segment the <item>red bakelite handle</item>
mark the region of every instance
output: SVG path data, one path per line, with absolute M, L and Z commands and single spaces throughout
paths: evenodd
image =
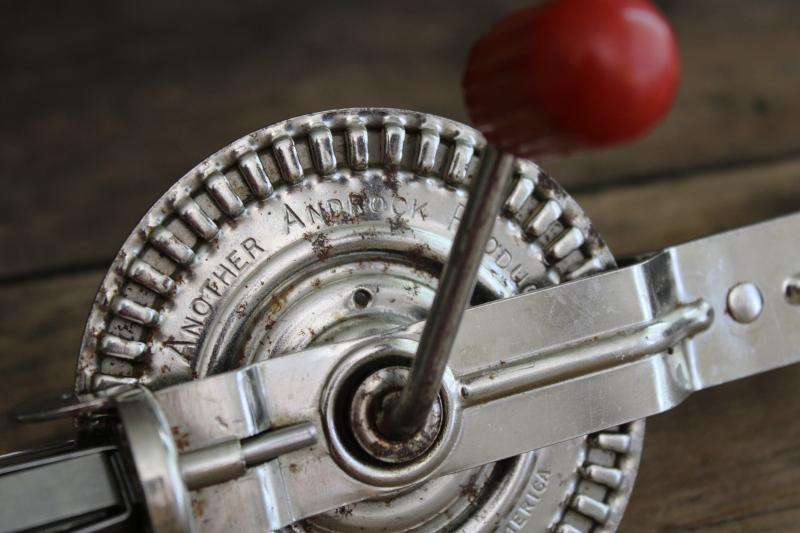
M 676 96 L 680 75 L 679 55 L 673 31 L 660 11 L 649 0 L 551 0 L 514 13 L 494 25 L 472 48 L 463 81 L 466 103 L 473 123 L 500 149 L 523 157 L 612 145 L 639 137 L 649 130 L 665 116 Z

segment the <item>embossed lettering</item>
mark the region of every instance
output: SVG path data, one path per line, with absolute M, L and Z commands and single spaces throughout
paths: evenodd
M 412 205 L 411 218 L 418 216 L 423 220 L 426 220 L 428 216 L 427 212 L 425 210 L 428 206 L 427 202 L 419 203 L 415 198 Z
M 210 279 L 206 279 L 202 286 L 203 289 L 207 289 L 213 294 L 218 297 L 221 297 L 221 292 L 216 282 Z
M 373 196 L 369 198 L 369 207 L 372 212 L 377 213 L 383 212 L 386 208 L 386 203 L 385 199 L 381 196 Z
M 487 242 L 484 252 L 488 255 L 492 255 L 499 247 L 499 243 L 497 239 L 493 237 L 490 237 Z
M 285 230 L 286 234 L 289 234 L 292 225 L 297 224 L 301 227 L 305 229 L 306 225 L 295 212 L 293 209 L 286 204 L 284 204 L 285 216 Z
M 365 194 L 351 193 L 349 194 L 350 214 L 354 216 L 365 213 L 364 202 L 365 204 Z
M 503 249 L 496 259 L 496 263 L 499 268 L 506 269 L 510 265 L 513 258 L 511 254 L 507 249 Z
M 513 514 L 507 523 L 503 531 L 510 532 L 515 532 L 523 529 L 535 510 L 548 486 L 550 475 L 550 471 L 536 471 L 526 486 L 525 492 Z
M 458 222 L 460 223 L 463 212 L 465 205 L 459 202 L 455 208 L 452 215 L 448 225 L 448 230 L 453 228 L 454 223 Z M 489 253 L 491 252 L 486 252 Z
M 330 218 L 319 203 L 320 212 L 316 210 L 313 205 L 306 205 L 306 211 L 308 219 L 311 224 L 317 223 L 315 218 L 319 220 L 317 221 L 328 226 Z
M 304 211 L 297 211 L 288 205 L 284 203 L 284 229 L 287 234 L 294 229 L 302 229 L 312 225 L 322 225 L 329 226 L 339 223 L 351 223 L 356 222 L 363 216 L 371 214 L 379 215 L 388 211 L 397 216 L 405 216 L 410 219 L 416 217 L 425 220 L 428 215 L 428 203 L 415 200 L 411 201 L 401 196 L 394 196 L 389 200 L 381 195 L 373 195 L 365 193 L 350 193 L 345 201 L 336 198 L 305 205 Z M 223 280 L 227 285 L 227 278 Z M 226 278 L 223 272 L 222 277 Z
M 237 272 L 242 270 L 246 266 L 250 264 L 250 261 L 245 261 L 238 255 L 239 251 L 234 249 L 230 254 L 226 256 L 226 260 L 235 268 Z
M 191 304 L 191 308 L 197 315 L 204 316 L 208 315 L 211 311 L 211 304 L 205 300 L 202 296 L 201 296 L 194 299 Z
M 231 284 L 226 280 L 226 275 L 230 276 L 231 280 L 236 278 L 237 275 L 229 268 L 223 264 L 220 264 L 219 267 L 220 270 L 215 271 L 213 274 L 216 278 L 220 280 L 224 285 L 228 286 Z
M 187 316 L 181 329 L 188 334 L 196 338 L 199 338 L 202 332 L 203 323 L 195 318 L 191 316 Z
M 405 198 L 400 196 L 397 196 L 392 199 L 392 211 L 397 215 L 403 215 L 407 210 L 408 202 Z
M 509 273 L 513 281 L 518 284 L 522 283 L 528 276 L 528 273 L 522 270 L 522 264 L 520 263 L 515 266 Z
M 251 258 L 255 260 L 256 254 L 253 250 L 257 250 L 260 252 L 264 252 L 264 249 L 258 245 L 257 241 L 253 238 L 248 238 L 241 242 L 242 248 L 247 251 Z
M 344 212 L 344 207 L 342 203 L 339 199 L 333 199 L 327 200 L 327 205 L 332 217 L 339 216 Z
M 189 303 L 189 313 L 185 317 L 180 329 L 180 338 L 171 337 L 163 343 L 167 348 L 190 361 L 195 354 L 197 349 L 197 343 L 202 337 L 206 319 L 211 313 L 213 309 L 212 303 L 222 297 L 223 291 L 217 281 L 228 287 L 251 262 L 244 256 L 249 255 L 250 259 L 255 260 L 258 254 L 265 251 L 254 238 L 247 238 L 240 243 L 239 248 L 232 251 L 216 267 L 208 278 L 204 280 L 200 287 L 200 293 Z
M 179 356 L 190 362 L 196 352 L 196 341 L 183 341 L 170 338 L 164 343 L 166 347 L 174 352 Z

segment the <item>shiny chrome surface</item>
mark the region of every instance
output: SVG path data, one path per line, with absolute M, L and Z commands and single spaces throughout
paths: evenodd
M 68 445 L 60 454 L 34 458 L 26 454 L 18 454 L 12 459 L 29 461 L 0 467 L 0 532 L 40 531 L 56 523 L 64 530 L 96 531 L 118 525 L 128 519 L 131 512 L 130 496 L 122 480 L 122 467 L 115 447 L 108 446 L 78 450 Z M 2 456 L 4 462 L 13 458 Z
M 448 426 L 457 436 L 428 452 L 419 462 L 364 469 L 357 456 L 333 457 L 324 443 L 287 454 L 268 465 L 272 479 L 281 480 L 272 496 L 276 514 L 268 516 L 274 529 L 311 515 L 437 477 L 447 475 L 668 410 L 696 390 L 800 360 L 800 320 L 782 297 L 785 272 L 794 268 L 795 257 L 776 257 L 766 269 L 761 261 L 741 262 L 707 277 L 721 250 L 741 247 L 790 249 L 800 225 L 799 214 L 668 249 L 645 262 L 604 274 L 468 309 L 464 317 L 449 366 L 452 383 L 446 388 L 458 391 L 456 399 L 445 403 L 445 417 L 456 417 Z M 338 374 L 354 374 L 361 365 L 401 351 L 402 343 L 415 342 L 424 326 L 419 325 L 373 338 L 328 344 L 203 380 L 167 388 L 156 393 L 168 419 L 180 426 L 195 411 L 185 408 L 190 398 L 203 397 L 202 390 L 239 390 L 239 394 L 221 398 L 203 411 L 209 416 L 228 412 L 234 404 L 242 408 L 240 383 L 259 383 L 258 408 L 272 427 L 286 420 L 310 422 L 331 439 L 330 413 L 318 409 L 340 393 Z M 745 324 L 725 314 L 730 286 L 743 277 L 771 290 L 764 293 L 764 317 Z M 617 472 L 593 468 L 592 477 L 616 484 Z M 630 446 L 625 436 L 600 435 L 613 448 Z M 596 504 L 582 497 L 581 504 L 586 511 L 601 514 Z M 485 334 L 489 327 L 497 337 Z
M 102 286 L 85 333 L 76 386 L 81 394 L 119 385 L 139 384 L 158 389 L 306 349 L 310 346 L 366 337 L 424 320 L 432 301 L 438 276 L 463 213 L 467 189 L 485 148 L 482 136 L 468 126 L 426 114 L 387 109 L 353 109 L 307 115 L 271 126 L 236 141 L 191 170 L 152 208 L 123 247 Z M 578 491 L 607 508 L 603 523 L 612 528 L 622 515 L 638 464 L 642 424 L 638 422 L 611 431 L 631 441 L 630 447 L 591 452 L 599 441 L 582 437 L 522 456 L 431 480 L 417 487 L 392 490 L 385 496 L 325 512 L 290 527 L 314 531 L 379 531 L 390 521 L 399 529 L 463 527 L 475 531 L 513 528 L 529 532 L 562 525 L 586 530 L 601 522 L 583 513 L 572 500 Z M 613 258 L 578 206 L 557 184 L 530 162 L 517 160 L 501 218 L 496 221 L 479 270 L 475 304 L 574 279 L 613 266 Z M 303 420 L 281 419 L 260 408 L 264 385 L 256 373 L 240 375 L 240 382 L 203 385 L 195 398 L 180 400 L 179 408 L 195 413 L 170 429 L 184 453 L 235 437 L 240 440 Z M 275 468 L 283 456 L 222 485 L 191 491 L 195 519 L 206 531 L 258 529 L 298 515 L 281 499 L 285 473 L 301 475 L 287 458 L 284 471 Z M 586 467 L 616 468 L 627 481 L 614 488 L 589 479 Z M 320 478 L 307 485 L 324 497 L 327 480 Z M 305 386 L 282 390 L 297 399 Z M 226 189 L 241 198 L 242 211 Z M 240 398 L 234 403 L 218 401 L 226 397 Z M 122 298 L 114 307 L 104 304 Z
M 138 494 L 146 507 L 149 524 L 156 533 L 178 533 L 191 530 L 193 523 L 189 495 L 181 476 L 177 446 L 171 434 L 169 424 L 157 402 L 150 391 L 142 388 L 126 392 L 117 398 L 117 406 L 121 422 L 125 428 L 125 445 L 131 457 L 133 470 L 136 474 Z

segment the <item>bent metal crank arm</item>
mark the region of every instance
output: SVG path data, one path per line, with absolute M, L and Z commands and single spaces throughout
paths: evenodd
M 389 334 L 316 347 L 223 374 L 151 392 L 139 387 L 117 393 L 113 401 L 124 435 L 121 446 L 132 467 L 124 461 L 105 463 L 98 480 L 126 477 L 141 489 L 132 491 L 144 500 L 154 531 L 192 530 L 189 490 L 239 491 L 246 521 L 276 529 L 321 512 L 441 476 L 659 413 L 672 408 L 695 391 L 800 361 L 800 281 L 797 248 L 800 231 L 800 213 L 666 249 L 641 262 L 606 273 L 467 309 L 452 351 L 439 400 L 426 428 L 411 441 L 396 443 L 383 439 L 375 428 L 370 402 L 379 401 L 386 383 L 402 383 L 422 329 L 421 324 Z M 13 493 L 21 503 L 34 496 L 31 477 L 49 475 L 54 485 L 68 485 L 73 456 L 7 469 L 0 478 L 0 498 Z M 16 509 L 2 506 L 0 523 L 8 525 Z M 93 456 L 108 456 L 110 448 L 98 448 Z M 624 439 L 612 445 L 625 448 Z

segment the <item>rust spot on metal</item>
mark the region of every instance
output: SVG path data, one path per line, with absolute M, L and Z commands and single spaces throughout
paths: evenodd
M 350 203 L 353 207 L 353 211 L 355 214 L 356 208 L 359 208 L 363 213 L 366 207 L 366 203 L 367 195 L 364 193 L 350 193 L 349 196 Z
M 395 217 L 391 217 L 387 219 L 390 229 L 392 233 L 404 232 L 410 228 L 407 222 L 402 216 L 401 214 L 397 214 Z
M 398 193 L 399 187 L 400 184 L 396 173 L 392 172 L 387 172 L 385 176 L 385 183 L 387 188 L 392 191 L 392 192 L 395 197 Z
M 193 515 L 198 518 L 202 518 L 204 514 L 205 510 L 205 506 L 206 504 L 204 500 L 200 499 L 192 499 L 191 503 L 192 511 Z
M 351 516 L 353 513 L 354 505 L 344 505 L 334 510 L 334 514 L 338 516 L 346 518 Z
M 551 190 L 555 192 L 559 192 L 563 194 L 564 192 L 560 185 L 548 174 L 541 169 L 537 178 L 537 188 L 545 190 Z
M 332 246 L 326 236 L 322 233 L 313 234 L 308 232 L 303 234 L 303 238 L 307 241 L 311 243 L 312 249 L 317 258 L 321 261 L 325 261 L 330 257 L 332 250 Z
M 587 231 L 587 241 L 586 245 L 596 249 L 602 248 L 606 246 L 606 242 L 592 224 Z
M 171 426 L 171 432 L 177 448 L 180 450 L 185 450 L 189 445 L 189 433 L 182 431 L 179 426 Z
M 465 484 L 459 486 L 461 490 L 460 491 L 461 496 L 466 498 L 471 505 L 475 505 L 480 495 L 480 488 L 478 485 L 478 479 L 477 475 L 472 475 L 469 479 Z
M 220 417 L 222 416 L 217 415 L 216 417 L 215 415 L 215 420 L 223 427 L 227 429 L 229 429 L 229 425 Z

